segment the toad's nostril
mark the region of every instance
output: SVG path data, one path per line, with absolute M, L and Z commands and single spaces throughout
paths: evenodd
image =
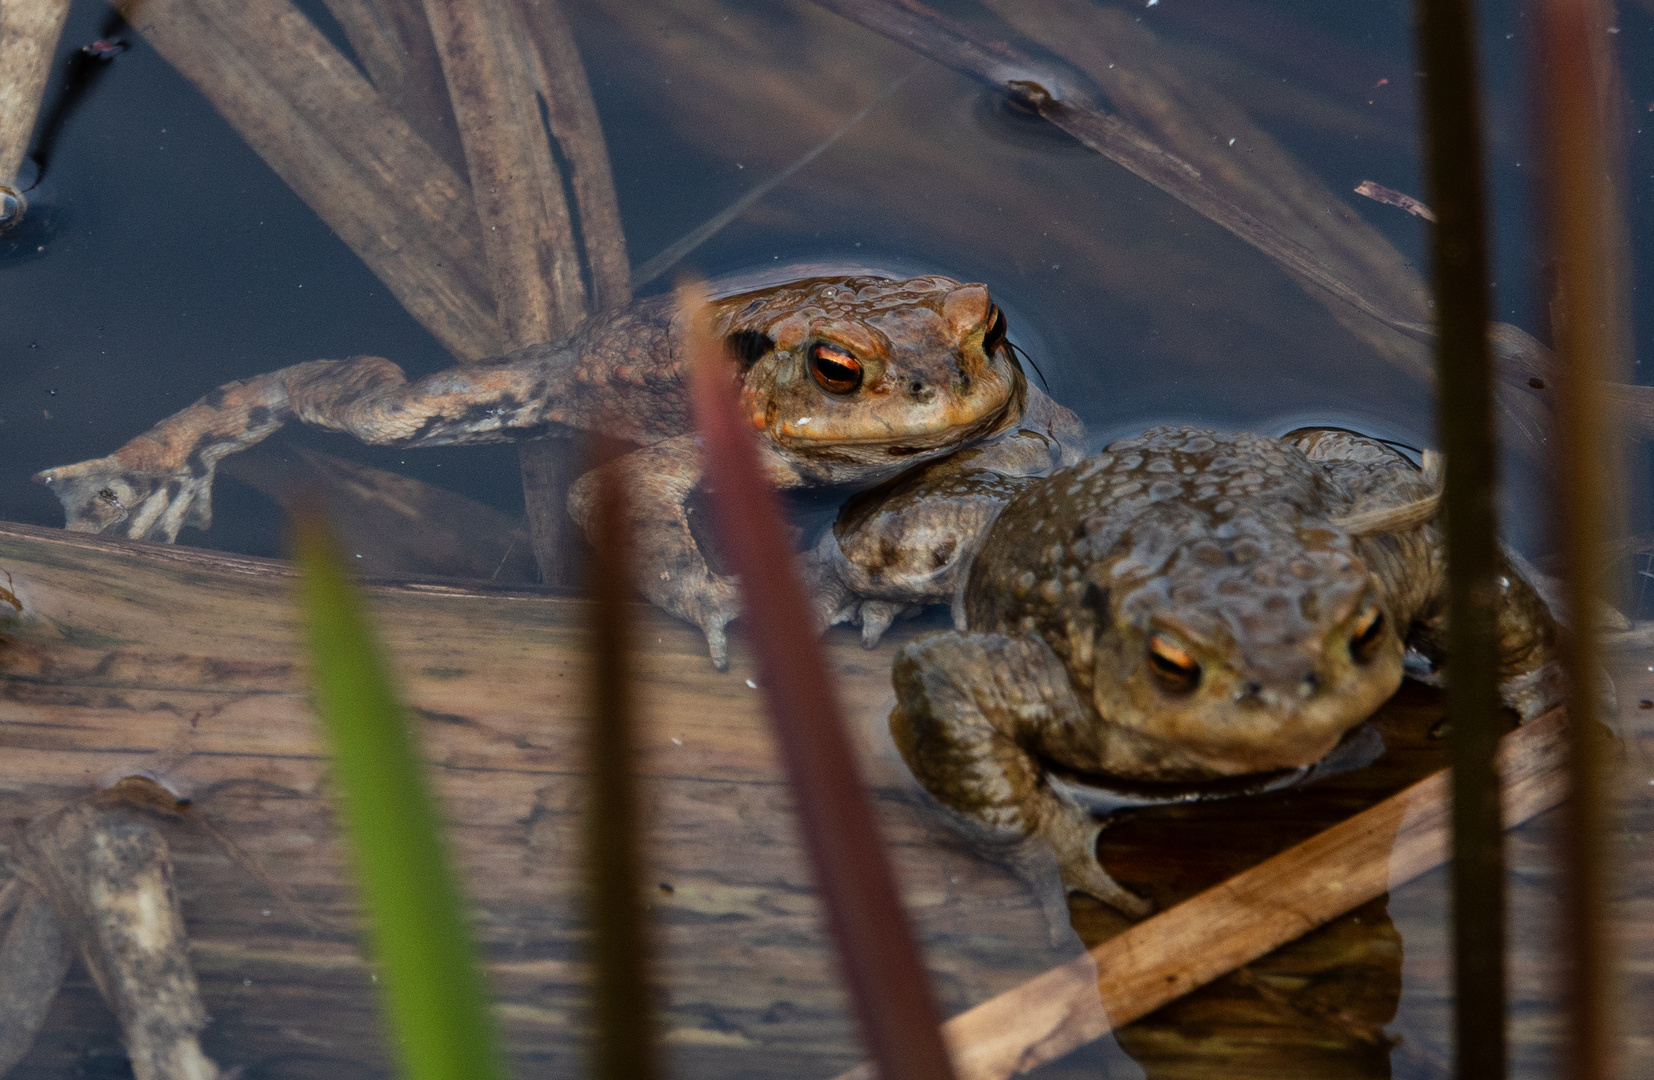
M 1304 677 L 1299 684 L 1298 690 L 1300 698 L 1308 698 L 1317 692 L 1320 687 L 1320 681 L 1318 676 L 1312 672 Z

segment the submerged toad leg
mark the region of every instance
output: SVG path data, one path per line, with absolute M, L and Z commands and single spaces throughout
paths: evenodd
M 1096 858 L 1096 845 L 1102 826 L 1088 811 L 1050 787 L 1039 762 L 1048 741 L 1084 741 L 1084 732 L 1097 728 L 1071 687 L 1066 667 L 1045 642 L 1037 638 L 973 633 L 943 632 L 915 639 L 898 652 L 892 673 L 898 702 L 889 719 L 895 743 L 920 784 L 978 838 L 994 848 L 1009 849 L 1038 835 L 1054 849 L 1066 889 L 1086 893 L 1133 917 L 1147 916 L 1153 906 L 1116 883 Z
M 627 495 L 627 518 L 634 539 L 633 560 L 636 586 L 651 602 L 699 626 L 705 635 L 711 657 L 718 670 L 728 669 L 727 625 L 740 613 L 740 598 L 736 578 L 713 572 L 691 531 L 687 511 L 689 497 L 704 476 L 700 446 L 695 435 L 681 435 L 635 450 L 581 477 L 570 490 L 568 503 L 570 514 L 589 536 L 602 474 L 615 472 Z M 767 478 L 778 488 L 797 487 L 805 481 L 764 443 L 758 447 Z
M 351 434 L 369 444 L 411 447 L 508 440 L 507 430 L 543 427 L 548 383 L 562 354 L 540 346 L 543 358 L 520 355 L 437 373 L 409 384 L 398 365 L 379 357 L 313 361 L 222 386 L 105 457 L 45 470 L 33 478 L 51 488 L 64 505 L 67 529 L 173 542 L 185 523 L 205 528 L 211 524 L 211 485 L 218 460 L 253 446 L 294 420 Z
M 73 957 L 72 942 L 48 900 L 39 892 L 16 877 L 0 893 L 10 890 L 16 902 L 0 943 L 0 1078 L 30 1052 Z

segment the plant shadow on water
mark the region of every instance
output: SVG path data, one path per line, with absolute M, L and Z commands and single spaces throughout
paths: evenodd
M 1329 421 L 1420 446 L 1431 443 L 1430 388 L 1407 370 L 1412 344 L 1353 328 L 1261 255 L 1195 212 L 955 72 L 927 63 L 834 144 L 695 250 L 684 263 L 710 276 L 812 263 L 852 264 L 986 281 L 1060 401 L 1078 410 L 1097 440 L 1170 419 L 1276 430 Z M 102 454 L 221 382 L 318 357 L 385 354 L 416 375 L 447 366 L 452 358 L 137 33 L 63 130 L 30 227 L 0 237 L 7 301 L 7 386 L 0 394 L 0 519 L 57 526 L 59 507 L 25 478 L 39 469 Z M 1103 74 L 1129 57 L 1164 78 L 1185 77 L 1171 129 L 1249 161 L 1246 183 L 1297 156 L 1308 164 L 1257 198 L 1288 216 L 1336 192 L 1336 216 L 1394 246 L 1351 273 L 1403 297 L 1424 249 L 1418 220 L 1348 193 L 1363 178 L 1418 194 L 1409 31 L 1404 5 L 1338 18 L 1292 3 L 1237 8 L 1168 2 L 1157 5 L 950 5 L 971 26 L 1011 19 L 1026 41 L 1063 52 L 1062 19 L 1101 19 L 1097 48 L 1063 53 Z M 810 4 L 592 1 L 566 4 L 604 125 L 629 249 L 639 265 L 763 181 L 791 166 L 913 69 L 913 53 Z M 1119 1045 L 1150 1075 L 1322 1075 L 1447 1075 L 1443 874 L 1432 874 L 1118 1033 Z M 278 495 L 298 478 L 325 481 L 349 549 L 369 576 L 474 576 L 505 585 L 531 581 L 516 456 L 499 448 L 389 451 L 295 429 L 224 467 L 211 530 L 185 533 L 185 543 L 256 555 L 280 553 Z M 1380 718 L 1391 753 L 1376 769 L 1256 800 L 1139 812 L 1105 832 L 1104 857 L 1122 880 L 1165 905 L 1299 840 L 1437 766 L 1435 695 L 1411 686 Z M 667 1006 L 686 1061 L 729 1064 L 714 1048 L 768 1040 L 783 1050 L 752 1073 L 850 1062 L 841 1004 L 812 985 L 813 999 L 779 990 L 743 1013 L 691 998 Z M 1555 1059 L 1545 897 L 1557 873 L 1543 854 L 1544 821 L 1514 834 L 1517 1075 L 1546 1075 Z M 683 933 L 675 948 L 716 947 L 716 926 L 809 907 L 787 891 L 720 879 L 717 850 L 699 849 L 662 882 L 657 917 Z M 1506 115 L 1493 121 L 1503 243 L 1500 316 L 1536 330 L 1545 325 L 1524 220 L 1519 123 Z M 551 780 L 530 793 L 515 828 L 538 858 L 552 860 L 568 840 L 569 795 Z M 566 958 L 564 927 L 537 939 L 520 924 L 489 939 L 490 958 L 525 983 Z M 1524 547 L 1541 541 L 1532 460 L 1513 452 L 1507 458 L 1509 528 Z M 785 797 L 768 789 L 700 812 L 740 820 L 761 841 L 786 831 Z M 330 1054 L 301 1024 L 253 1075 L 301 1075 Z M 99 1059 L 114 1029 L 76 1020 L 36 1062 Z M 955 969 L 943 991 L 953 1011 L 1018 980 Z M 239 997 L 228 966 L 205 979 L 219 1025 L 266 1006 Z M 1046 1069 L 1133 1076 L 1131 1062 L 1094 1048 Z M 876 723 L 888 651 L 864 660 L 857 706 Z M 63 54 L 96 36 L 104 10 L 86 3 L 72 9 Z M 1076 927 L 1089 943 L 1121 928 L 1108 911 L 1074 900 Z M 1487 30 L 1494 76 L 1511 82 L 1515 48 L 1497 21 Z M 298 5 L 346 55 L 355 55 L 334 6 Z M 570 1002 L 547 1006 L 513 996 L 518 1023 L 566 1023 Z M 89 982 L 70 979 L 59 1013 L 98 1014 Z M 951 843 L 909 815 L 896 824 L 907 847 Z M 1654 29 L 1647 9 L 1627 8 L 1624 37 L 1645 42 Z M 1622 688 L 1633 739 L 1646 738 L 1650 715 Z M 884 773 L 886 815 L 904 814 L 899 775 Z M 939 940 L 973 917 L 969 902 L 929 930 Z M 1027 906 L 1001 881 L 982 908 Z M 1010 931 L 975 958 L 1010 964 Z M 697 662 L 694 648 L 667 649 L 660 664 Z M 211 862 L 209 850 L 178 840 L 188 862 Z M 681 815 L 693 795 L 656 794 Z

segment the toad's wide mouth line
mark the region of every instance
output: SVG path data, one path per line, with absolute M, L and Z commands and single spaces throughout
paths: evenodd
M 1258 794 L 1289 786 L 1301 780 L 1315 766 L 1311 765 L 1239 775 L 1187 781 L 1159 781 L 1135 779 L 1108 773 L 1078 771 L 1051 762 L 1040 761 L 1048 779 L 1085 804 L 1099 801 L 1130 800 L 1130 805 L 1148 805 L 1200 801 Z M 1088 792 L 1096 794 L 1097 799 L 1086 798 Z
M 837 447 L 872 448 L 891 448 L 916 453 L 992 433 L 994 428 L 1005 421 L 1010 404 L 1009 400 L 976 418 L 954 423 L 942 424 L 874 437 L 856 438 L 807 434 L 793 430 L 775 434 L 776 441 L 789 448 L 799 449 L 808 448 L 830 449 Z
M 1114 774 L 1080 770 L 1041 758 L 1039 764 L 1053 788 L 1095 813 L 1130 807 L 1164 805 L 1215 800 L 1269 793 L 1369 765 L 1383 755 L 1386 746 L 1378 730 L 1369 720 L 1346 732 L 1335 747 L 1319 760 L 1307 765 L 1222 777 L 1183 781 L 1159 781 L 1135 779 Z

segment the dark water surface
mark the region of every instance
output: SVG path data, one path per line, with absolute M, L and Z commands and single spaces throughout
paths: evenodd
M 851 131 L 689 256 L 681 266 L 713 277 L 801 263 L 852 263 L 987 282 L 1057 399 L 1079 412 L 1099 442 L 1165 420 L 1274 431 L 1329 421 L 1422 447 L 1433 443 L 1430 388 L 1383 359 L 1259 253 L 1172 199 L 957 75 L 807 4 L 702 0 L 570 0 L 566 2 L 604 125 L 631 259 L 637 266 L 806 153 L 881 92 L 906 81 Z M 220 383 L 310 359 L 383 354 L 417 377 L 452 361 L 370 272 L 136 32 L 124 32 L 129 45 L 65 124 L 24 227 L 0 240 L 0 520 L 61 525 L 57 501 L 28 477 L 38 470 L 103 455 Z M 1448 1076 L 1442 875 L 1433 874 L 1269 959 L 1251 976 L 1159 1013 L 1120 1036 L 1126 1054 L 1088 1050 L 1055 1071 L 1076 1075 Z M 1299 0 L 1157 0 L 1102 6 L 1125 15 L 1183 73 L 1225 95 L 1415 268 L 1425 259 L 1423 222 L 1350 192 L 1363 179 L 1422 197 L 1409 5 L 1393 0 L 1346 6 Z M 1538 235 L 1526 65 L 1531 17 L 1521 4 L 1489 4 L 1483 13 L 1499 317 L 1546 336 L 1548 285 Z M 524 511 L 516 454 L 509 446 L 395 452 L 292 428 L 255 453 L 278 466 L 314 449 L 418 478 L 517 517 Z M 1654 122 L 1654 5 L 1623 3 L 1617 38 L 1627 89 L 1633 237 L 1641 256 L 1654 236 L 1654 158 L 1644 126 Z M 181 542 L 253 554 L 282 553 L 280 508 L 245 483 L 221 477 L 210 531 L 185 530 Z M 1127 824 L 1118 835 L 1123 880 L 1176 893 L 1225 863 L 1155 864 L 1156 845 L 1214 823 L 1193 810 Z M 1548 955 L 1517 961 L 1519 1076 L 1550 1076 L 1558 1040 Z M 1554 932 L 1541 900 L 1556 888 L 1538 826 L 1512 841 L 1521 943 L 1535 947 Z M 1264 847 L 1284 846 L 1301 825 L 1354 808 L 1349 793 L 1282 797 L 1255 811 Z M 1536 463 L 1513 455 L 1507 470 L 1508 531 L 1529 552 L 1547 549 Z M 86 0 L 73 7 L 59 61 L 100 34 L 108 8 Z M 1415 691 L 1399 708 L 1416 754 L 1426 754 L 1430 695 Z M 342 48 L 349 48 L 321 2 L 298 5 Z M 963 1 L 948 8 L 987 27 L 998 17 L 986 7 Z M 1104 933 L 1108 917 L 1078 907 L 1081 932 Z M 1651 325 L 1650 288 L 1634 293 L 1638 329 Z M 1647 1001 L 1650 967 L 1630 976 Z M 1231 150 L 1246 156 L 1251 136 L 1242 129 Z

